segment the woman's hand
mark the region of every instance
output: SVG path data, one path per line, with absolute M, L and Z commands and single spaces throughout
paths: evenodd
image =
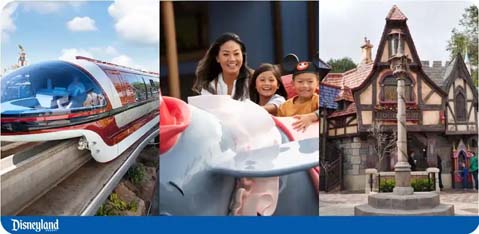
M 307 129 L 306 128 L 310 126 L 313 122 L 318 121 L 318 117 L 315 112 L 312 112 L 312 113 L 300 115 L 296 115 L 292 117 L 296 119 L 297 119 L 292 125 L 294 130 L 303 132 Z

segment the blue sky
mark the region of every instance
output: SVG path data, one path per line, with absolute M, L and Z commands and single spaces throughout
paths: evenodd
M 2 32 L 1 39 L 1 69 L 8 68 L 17 63 L 19 50 L 18 45 L 23 45 L 27 54 L 27 62 L 31 64 L 47 60 L 66 58 L 70 58 L 75 55 L 82 55 L 102 60 L 155 72 L 159 72 L 159 46 L 159 1 L 113 1 L 47 2 L 37 1 L 35 2 L 12 2 L 3 7 L 1 25 Z

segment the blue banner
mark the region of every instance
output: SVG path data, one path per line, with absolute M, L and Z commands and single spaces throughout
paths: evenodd
M 315 233 L 360 233 L 364 232 L 371 233 L 448 233 L 471 233 L 479 226 L 479 217 L 345 217 L 164 217 L 50 217 L 30 216 L 26 217 L 18 216 L 6 216 L 1 218 L 3 227 L 9 233 L 129 233 L 196 233 L 205 232 L 209 234 L 214 233 L 228 234 L 235 233 L 261 233 L 265 234 L 274 233 L 304 233 L 304 231 Z

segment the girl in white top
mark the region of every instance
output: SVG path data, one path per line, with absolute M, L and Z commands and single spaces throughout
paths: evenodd
M 226 33 L 217 38 L 216 40 L 210 47 L 203 58 L 200 61 L 196 70 L 196 80 L 192 90 L 203 95 L 229 95 L 236 100 L 244 100 L 249 98 L 248 87 L 248 81 L 251 74 L 251 69 L 247 66 L 246 55 L 246 49 L 244 44 L 236 34 L 230 33 Z
M 281 104 L 285 102 L 285 98 L 287 94 L 283 84 L 281 80 L 280 73 L 277 67 L 271 64 L 266 63 L 263 64 L 257 69 L 255 71 L 250 82 L 249 88 L 250 98 L 251 100 L 261 106 L 268 111 L 271 115 L 276 115 L 278 108 Z

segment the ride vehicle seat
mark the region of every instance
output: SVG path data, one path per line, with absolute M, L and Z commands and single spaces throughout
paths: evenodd
M 70 101 L 71 99 L 70 105 L 69 103 L 68 108 L 74 108 L 83 107 L 83 103 L 86 98 L 87 95 L 85 85 L 81 82 L 80 82 L 78 77 L 74 77 L 72 83 L 68 86 L 67 90 L 70 96 Z

